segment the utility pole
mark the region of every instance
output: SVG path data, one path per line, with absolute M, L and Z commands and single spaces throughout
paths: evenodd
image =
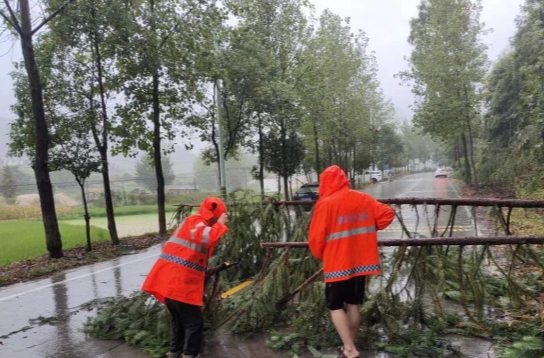
M 221 115 L 220 111 L 221 105 L 221 84 L 220 79 L 216 79 L 215 84 L 216 106 L 216 111 L 218 130 L 219 141 L 218 146 L 218 156 L 220 176 L 220 194 L 223 199 L 226 199 L 227 192 L 226 187 L 226 178 L 225 163 L 223 143 L 223 132 L 221 122 Z M 214 33 L 214 41 L 216 54 L 219 54 L 219 45 L 216 33 Z M 212 7 L 216 6 L 217 0 L 213 0 L 210 6 Z
M 221 94 L 220 92 L 221 88 L 221 84 L 219 79 L 217 79 L 215 84 L 216 88 L 216 110 L 218 130 L 219 141 L 218 146 L 219 151 L 218 156 L 219 165 L 220 169 L 220 193 L 223 199 L 226 199 L 227 192 L 226 189 L 226 178 L 225 163 L 223 143 L 223 134 L 221 122 L 221 115 L 220 111 L 221 103 Z

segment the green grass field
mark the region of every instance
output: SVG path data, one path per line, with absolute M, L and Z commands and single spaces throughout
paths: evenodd
M 0 265 L 3 265 L 42 255 L 47 253 L 45 242 L 45 237 L 43 223 L 38 221 L 4 221 L 0 223 Z M 82 225 L 71 225 L 60 223 L 60 228 L 63 244 L 63 248 L 71 248 L 85 245 L 85 227 Z M 91 226 L 91 238 L 93 242 L 108 240 L 109 236 L 107 230 Z

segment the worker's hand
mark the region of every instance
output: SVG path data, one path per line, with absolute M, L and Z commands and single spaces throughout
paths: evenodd
M 228 216 L 225 212 L 224 214 L 222 214 L 218 220 L 218 222 L 226 226 L 228 223 Z

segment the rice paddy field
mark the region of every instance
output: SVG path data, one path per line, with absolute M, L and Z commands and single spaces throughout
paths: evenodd
M 11 221 L 0 221 L 0 266 L 42 255 L 47 253 L 43 223 L 39 221 L 9 220 Z M 85 225 L 74 225 L 63 223 L 59 223 L 64 248 L 71 248 L 85 245 Z M 104 241 L 110 239 L 107 230 L 92 225 L 91 230 L 91 237 L 93 242 Z
M 42 221 L 31 216 L 31 219 L 23 220 L 10 220 L 0 219 L 0 266 L 46 254 L 45 235 Z M 121 238 L 158 232 L 158 216 L 156 212 L 156 206 L 135 206 L 131 207 L 116 208 L 116 222 L 118 234 Z M 60 229 L 64 248 L 71 248 L 86 245 L 85 230 L 85 223 L 82 218 L 74 219 L 77 217 L 72 211 L 64 215 L 65 220 L 59 220 Z M 91 238 L 93 242 L 105 241 L 109 240 L 109 234 L 107 228 L 107 220 L 104 210 L 94 208 L 91 212 Z M 167 213 L 167 225 L 171 220 L 173 213 L 169 207 Z

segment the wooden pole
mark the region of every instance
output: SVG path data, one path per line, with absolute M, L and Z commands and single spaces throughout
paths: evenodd
M 379 202 L 390 205 L 440 205 L 463 206 L 470 206 L 493 207 L 495 206 L 513 208 L 544 208 L 544 200 L 540 200 L 494 199 L 476 199 L 466 198 L 448 199 L 426 198 L 391 198 L 387 199 L 377 199 Z M 315 204 L 315 201 L 275 201 L 277 202 L 270 202 L 275 205 L 310 205 Z
M 387 239 L 378 241 L 379 246 L 387 247 L 404 246 L 435 246 L 458 245 L 462 246 L 477 245 L 499 245 L 516 244 L 520 245 L 525 244 L 544 244 L 544 235 L 536 235 L 534 236 L 508 236 L 486 237 L 446 237 L 400 239 Z M 298 248 L 308 248 L 308 242 L 279 242 L 277 243 L 261 243 L 261 247 L 266 248 L 283 248 L 287 247 Z
M 461 206 L 499 207 L 510 208 L 544 208 L 544 200 L 491 199 L 478 199 L 466 198 L 448 199 L 426 198 L 390 198 L 388 199 L 377 199 L 379 202 L 390 205 L 420 205 Z M 271 201 L 267 202 L 260 202 L 254 204 L 256 205 L 271 204 L 281 206 L 313 205 L 317 201 Z M 182 206 L 193 206 L 198 207 L 198 205 L 190 205 L 179 205 Z M 247 203 L 242 203 L 242 205 L 247 205 Z

